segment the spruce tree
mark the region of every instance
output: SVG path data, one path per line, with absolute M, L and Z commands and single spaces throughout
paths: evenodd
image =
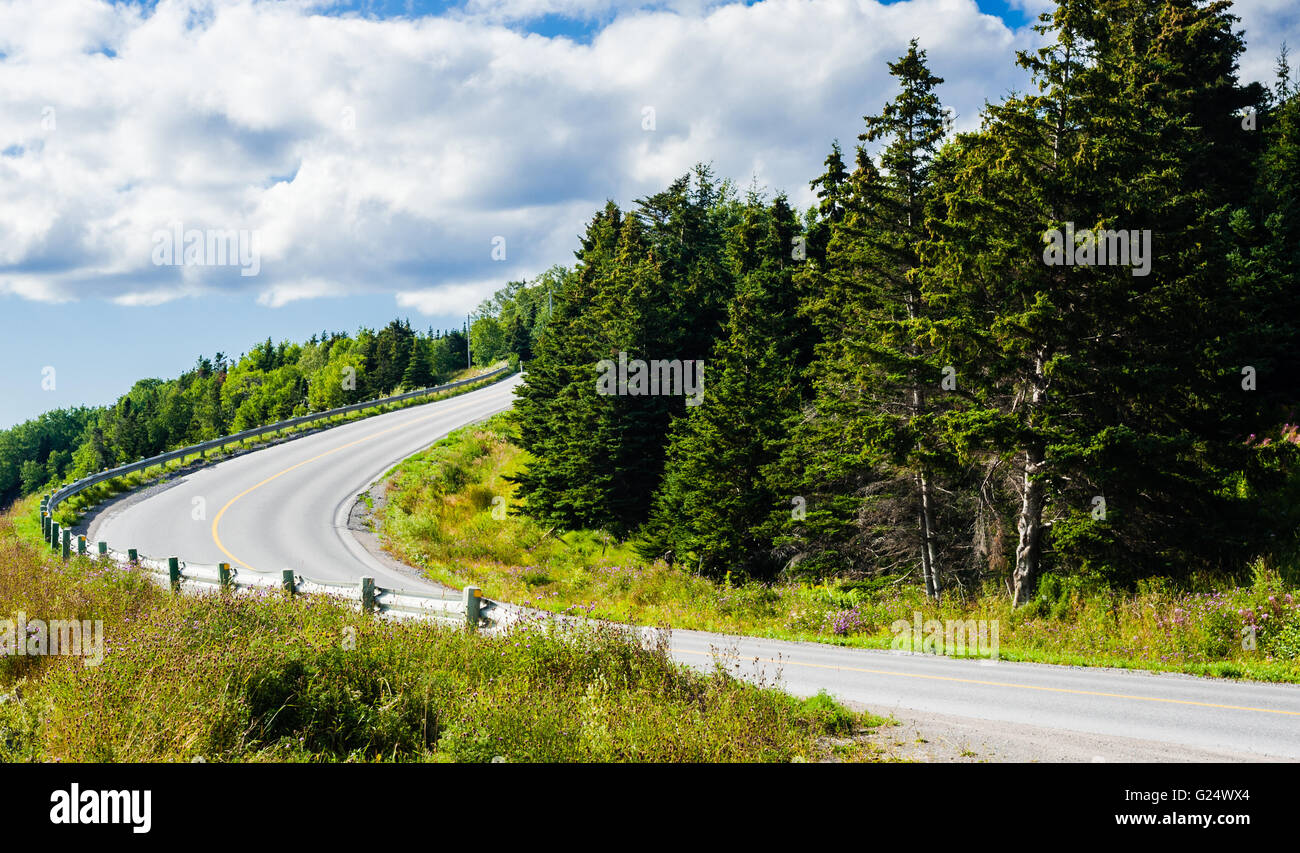
M 539 461 L 519 480 L 531 514 L 568 527 L 597 527 L 625 537 L 646 521 L 663 472 L 667 437 L 673 418 L 684 414 L 687 405 L 682 395 L 619 394 L 598 394 L 599 362 L 603 360 L 706 360 L 719 333 L 727 301 L 736 286 L 726 267 L 723 234 L 732 211 L 728 185 L 715 185 L 707 167 L 701 166 L 660 193 L 638 201 L 637 211 L 626 217 L 612 203 L 593 221 L 579 256 L 578 280 L 556 295 L 555 313 L 540 340 L 519 397 L 521 442 Z
M 401 380 L 402 388 L 409 391 L 433 386 L 437 383 L 433 372 L 432 353 L 429 339 L 418 335 L 413 341 L 411 347 L 411 354 Z
M 803 392 L 802 371 L 810 360 L 813 341 L 809 324 L 798 312 L 800 298 L 794 282 L 793 239 L 801 230 L 785 196 L 778 196 L 767 209 L 752 199 L 736 231 L 732 265 L 740 284 L 730 304 L 725 332 L 706 365 L 705 401 L 674 422 L 665 475 L 639 550 L 649 558 L 667 554 L 708 575 L 721 576 L 728 571 L 769 578 L 774 570 L 769 537 L 764 529 L 774 512 L 789 514 L 791 491 L 767 480 L 765 470 L 785 440 L 786 420 L 798 408 Z
M 974 407 L 949 418 L 943 426 L 969 453 L 990 453 L 1012 461 L 1019 481 L 1018 538 L 1013 575 L 1015 604 L 1027 602 L 1043 569 L 1056 564 L 1130 574 L 1170 570 L 1189 561 L 1222 566 L 1239 557 L 1244 542 L 1227 524 L 1243 507 L 1223 491 L 1225 473 L 1241 459 L 1231 440 L 1242 411 L 1227 395 L 1225 352 L 1243 331 L 1229 305 L 1222 271 L 1228 204 L 1243 191 L 1228 178 L 1248 141 L 1236 139 L 1232 112 L 1251 96 L 1236 85 L 1233 70 L 1241 45 L 1221 4 L 1104 2 L 1102 9 L 1064 1 L 1040 28 L 1053 41 L 1019 61 L 1033 73 L 1040 91 L 987 108 L 985 129 L 962 140 L 935 237 L 927 251 L 929 298 L 946 313 L 937 340 L 967 378 Z M 1141 264 L 1095 263 L 1098 241 L 1087 238 L 1101 231 L 1126 231 L 1133 249 L 1152 248 Z M 1065 251 L 1080 263 L 1061 263 Z
M 592 308 L 612 272 L 623 222 L 623 212 L 611 201 L 590 222 L 581 242 L 576 273 L 563 294 L 556 297 L 553 314 L 538 344 L 525 381 L 516 391 L 515 417 L 520 433 L 520 443 L 533 457 L 527 471 L 517 478 L 529 514 L 550 524 L 571 528 L 600 526 L 606 517 L 604 505 L 614 474 L 606 460 L 593 455 L 589 440 L 595 435 L 600 418 L 595 382 L 597 362 L 608 355 L 609 347 L 601 340 L 600 327 Z
M 926 342 L 931 311 L 920 293 L 918 245 L 925 237 L 925 209 L 930 190 L 929 171 L 945 133 L 945 116 L 934 90 L 943 81 L 928 70 L 924 53 L 913 39 L 906 54 L 889 66 L 901 91 L 879 114 L 865 117 L 864 143 L 885 142 L 877 166 L 860 147 L 858 168 L 844 184 L 842 216 L 830 216 L 831 235 L 822 269 L 813 271 L 816 297 L 808 308 L 825 340 L 818 349 L 816 398 L 797 424 L 785 468 L 798 471 L 800 458 L 812 458 L 816 464 L 804 467 L 803 483 L 815 505 L 809 519 L 792 519 L 796 547 L 800 536 L 842 538 L 847 532 L 857 544 L 847 546 L 861 553 L 840 568 L 861 569 L 892 568 L 914 557 L 929 596 L 937 599 L 940 589 L 936 498 L 932 483 L 937 463 L 930 425 L 944 373 Z

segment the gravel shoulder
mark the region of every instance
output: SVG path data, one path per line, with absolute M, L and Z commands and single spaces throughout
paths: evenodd
M 1211 750 L 1154 741 L 1101 735 L 902 709 L 869 708 L 853 701 L 842 703 L 856 710 L 891 716 L 899 725 L 877 727 L 866 739 L 885 755 L 895 760 L 929 763 L 1285 763 L 1287 759 L 1225 750 Z

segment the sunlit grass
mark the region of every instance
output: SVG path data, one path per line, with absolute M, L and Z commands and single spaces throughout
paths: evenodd
M 977 590 L 951 590 L 941 606 L 927 602 L 920 587 L 888 578 L 859 583 L 720 583 L 659 562 L 646 562 L 627 546 L 596 531 L 556 531 L 525 517 L 509 478 L 527 468 L 529 455 L 512 443 L 508 414 L 457 432 L 393 470 L 380 530 L 392 552 L 448 586 L 478 585 L 491 598 L 553 611 L 641 624 L 877 648 L 891 647 L 890 624 L 922 614 L 923 619 L 998 620 L 1000 657 L 1011 660 L 1165 670 L 1226 677 L 1300 682 L 1300 590 L 1288 589 L 1276 573 L 1259 570 L 1245 586 L 1226 579 L 1198 578 L 1182 589 L 1156 579 L 1133 591 L 1070 579 L 1046 578 L 1035 601 L 1015 612 L 998 582 Z M 1255 648 L 1249 648 L 1243 631 L 1254 625 Z
M 650 644 L 618 625 L 590 623 L 566 628 L 542 619 L 501 637 L 416 622 L 397 623 L 361 614 L 343 602 L 320 596 L 172 595 L 137 572 L 81 556 L 64 563 L 23 539 L 10 518 L 0 519 L 0 619 L 22 611 L 30 618 L 104 620 L 106 653 L 102 665 L 88 667 L 77 657 L 0 656 L 0 761 L 118 762 L 123 761 L 590 761 L 725 762 L 874 759 L 878 751 L 863 741 L 843 738 L 884 722 L 880 718 L 848 711 L 827 697 L 800 701 L 772 688 L 737 681 L 721 668 L 702 676 L 672 661 L 662 638 Z

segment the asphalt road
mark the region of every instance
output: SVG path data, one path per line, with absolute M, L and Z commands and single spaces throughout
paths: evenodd
M 445 400 L 372 417 L 271 446 L 180 476 L 141 500 L 128 500 L 109 508 L 92 523 L 90 541 L 104 540 L 117 549 L 137 548 L 141 554 L 155 558 L 177 556 L 189 563 L 214 565 L 223 561 L 238 569 L 275 573 L 287 568 L 314 580 L 350 584 L 362 576 L 374 576 L 377 586 L 418 591 L 436 591 L 436 586 L 396 571 L 367 552 L 347 530 L 347 516 L 358 496 L 393 466 L 456 429 L 511 407 L 519 375 L 479 390 Z
M 1268 757 L 1300 760 L 1300 686 L 1246 682 L 1124 670 L 963 659 L 751 638 L 722 637 L 702 632 L 673 631 L 673 656 L 688 664 L 714 666 L 715 652 L 732 672 L 751 679 L 777 680 L 794 695 L 809 696 L 821 690 L 879 713 L 921 712 L 1093 735 L 1085 749 L 1071 752 L 1073 760 L 1086 760 L 1090 754 L 1109 761 L 1132 760 L 1151 744 L 1179 744 L 1196 752 L 1182 757 L 1203 760 Z
M 799 696 L 822 691 L 881 713 L 912 711 L 989 722 L 989 731 L 1024 727 L 1092 737 L 1085 751 L 1099 749 L 1096 744 L 1161 744 L 1165 751 L 1129 752 L 1167 757 L 1172 746 L 1201 758 L 1270 757 L 1300 760 L 1300 686 L 1249 683 L 1115 670 L 965 660 L 676 631 L 671 642 L 674 657 L 695 667 L 713 667 L 714 649 L 722 651 L 724 664 L 745 677 L 775 681 Z M 457 428 L 510 407 L 519 376 L 469 394 L 356 422 L 256 451 L 183 476 L 144 495 L 112 505 L 93 522 L 93 536 L 119 549 L 134 547 L 150 557 L 180 556 L 190 563 L 229 562 L 236 567 L 274 573 L 288 567 L 311 579 L 346 583 L 368 574 L 382 587 L 436 590 L 367 553 L 347 529 L 347 516 L 357 496 L 393 466 Z M 1116 747 L 1107 760 L 1123 760 L 1126 750 Z

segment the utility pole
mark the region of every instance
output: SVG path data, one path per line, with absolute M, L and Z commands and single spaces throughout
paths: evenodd
M 472 369 L 472 348 L 470 342 L 470 319 L 473 315 L 468 313 L 465 325 L 465 334 L 467 345 L 467 369 Z

